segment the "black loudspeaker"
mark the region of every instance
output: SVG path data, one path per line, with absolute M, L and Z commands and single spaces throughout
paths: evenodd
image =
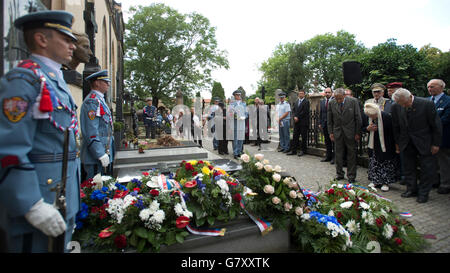
M 350 86 L 348 85 L 358 84 L 362 82 L 361 65 L 359 62 L 353 61 L 346 61 L 348 62 L 343 62 L 343 73 L 344 81 L 345 85 Z

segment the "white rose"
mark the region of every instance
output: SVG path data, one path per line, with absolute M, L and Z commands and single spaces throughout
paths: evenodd
M 275 172 L 281 172 L 282 170 L 281 166 L 277 165 L 276 165 L 274 169 Z
M 267 164 L 266 165 L 270 163 L 269 160 L 265 159 L 264 161 L 263 159 L 263 164 Z
M 262 163 L 258 162 L 256 164 L 255 162 L 255 166 L 258 170 L 262 170 L 264 166 Z
M 288 211 L 292 209 L 292 207 L 293 207 L 291 203 L 286 202 L 284 205 L 285 211 Z
M 279 204 L 281 201 L 281 199 L 277 197 L 273 197 L 272 199 L 272 203 L 275 204 Z
M 297 192 L 293 190 L 292 189 L 289 193 L 289 196 L 294 199 L 297 197 Z
M 273 194 L 274 192 L 274 187 L 270 185 L 265 185 L 263 191 L 268 194 Z
M 240 158 L 240 159 L 246 163 L 248 163 L 250 161 L 250 157 L 246 154 L 242 154 Z
M 275 182 L 279 182 L 281 179 L 281 175 L 277 173 L 274 173 L 272 177 Z
M 301 216 L 303 213 L 303 209 L 300 207 L 296 207 L 295 210 L 296 215 Z
M 264 165 L 264 170 L 265 168 L 266 172 L 272 172 L 273 170 L 272 166 L 270 165 Z
M 259 161 L 263 160 L 264 156 L 263 154 L 256 154 L 254 155 L 255 159 L 257 159 Z
M 283 179 L 283 183 L 287 185 L 289 185 L 290 181 L 291 183 L 291 178 L 289 177 L 287 177 Z

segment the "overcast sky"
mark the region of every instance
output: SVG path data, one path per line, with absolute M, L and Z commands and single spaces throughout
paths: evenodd
M 362 43 L 369 48 L 385 41 L 389 38 L 396 38 L 398 44 L 411 44 L 417 48 L 429 44 L 444 51 L 450 51 L 450 0 L 379 0 L 375 1 L 357 0 L 248 0 L 163 0 L 159 1 L 141 0 L 117 0 L 122 3 L 124 18 L 127 22 L 129 6 L 141 5 L 146 6 L 152 3 L 163 3 L 177 10 L 181 13 L 189 13 L 196 11 L 209 19 L 212 26 L 216 27 L 216 36 L 219 48 L 227 51 L 230 68 L 213 72 L 213 79 L 223 84 L 227 97 L 241 85 L 249 95 L 255 93 L 261 74 L 258 70 L 259 65 L 270 56 L 277 45 L 281 43 L 294 42 L 303 42 L 317 35 L 329 32 L 335 34 L 339 30 L 344 30 L 356 36 L 356 40 Z

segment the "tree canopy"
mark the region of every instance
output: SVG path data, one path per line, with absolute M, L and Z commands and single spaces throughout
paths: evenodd
M 215 27 L 210 26 L 209 19 L 197 13 L 182 14 L 175 10 L 163 4 L 153 4 L 145 7 L 141 6 L 131 8 L 132 16 L 126 25 L 127 30 L 124 37 L 125 51 L 125 86 L 140 97 L 153 96 L 156 103 L 158 99 L 169 100 L 179 88 L 188 97 L 193 97 L 193 93 L 206 88 L 212 84 L 211 73 L 214 69 L 229 67 L 226 52 L 218 49 L 215 33 Z

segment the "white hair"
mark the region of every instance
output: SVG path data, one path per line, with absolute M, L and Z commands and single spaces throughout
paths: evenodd
M 393 93 L 392 98 L 396 101 L 397 101 L 402 98 L 404 99 L 408 99 L 411 95 L 411 92 L 408 90 L 404 88 L 399 88 Z
M 335 95 L 341 95 L 345 96 L 345 89 L 343 88 L 337 88 L 334 92 Z
M 439 79 L 431 79 L 427 84 L 427 88 L 429 84 L 433 81 L 434 81 L 438 82 L 440 86 L 444 89 L 445 87 L 445 82 L 443 80 Z

